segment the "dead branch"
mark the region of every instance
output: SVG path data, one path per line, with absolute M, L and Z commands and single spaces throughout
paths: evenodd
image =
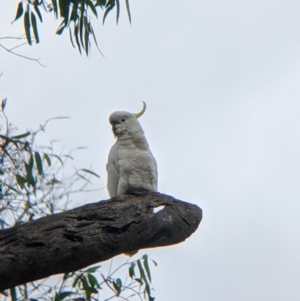
M 122 253 L 128 253 L 140 249 L 172 245 L 182 242 L 196 231 L 202 218 L 202 210 L 196 205 L 177 200 L 170 196 L 157 193 L 150 193 L 145 196 L 124 195 L 113 199 L 85 205 L 72 210 L 38 219 L 17 227 L 0 231 L 0 290 L 5 289 L 60 273 L 75 271 L 95 263 L 106 260 Z M 152 210 L 160 206 L 165 206 L 156 213 Z

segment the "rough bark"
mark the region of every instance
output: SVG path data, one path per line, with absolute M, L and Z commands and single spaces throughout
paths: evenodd
M 144 196 L 125 195 L 105 201 L 85 205 L 72 210 L 39 219 L 17 227 L 0 231 L 0 290 L 46 277 L 55 274 L 74 271 L 95 263 L 106 260 L 122 253 L 129 253 L 135 250 L 176 244 L 185 240 L 196 230 L 202 218 L 202 211 L 198 206 L 177 200 L 170 196 L 157 193 L 150 193 Z M 156 213 L 152 212 L 154 207 L 164 206 L 164 208 Z

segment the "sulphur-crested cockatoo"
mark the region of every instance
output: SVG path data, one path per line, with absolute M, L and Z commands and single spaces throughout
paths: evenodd
M 106 166 L 108 178 L 107 181 L 107 188 L 111 198 L 123 194 L 143 194 L 150 192 L 157 191 L 157 166 L 156 161 L 151 152 L 142 128 L 138 120 L 138 118 L 146 111 L 146 105 L 143 101 L 143 110 L 139 113 L 135 114 L 123 111 L 118 111 L 111 114 L 109 118 L 109 121 L 112 126 L 112 130 L 117 140 L 110 150 L 108 161 Z

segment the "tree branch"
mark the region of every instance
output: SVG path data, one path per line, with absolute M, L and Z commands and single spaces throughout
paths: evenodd
M 0 43 L 0 47 L 9 53 L 25 59 L 37 62 L 40 66 L 45 67 L 47 67 L 41 63 L 40 60 L 41 59 L 32 58 L 19 54 L 13 51 L 13 50 L 26 44 L 28 43 L 23 43 L 21 44 L 20 44 L 14 47 L 9 49 L 9 48 L 6 47 L 1 44 Z
M 56 274 L 74 271 L 95 263 L 106 260 L 124 252 L 129 253 L 135 250 L 176 244 L 183 241 L 196 231 L 202 218 L 202 211 L 198 206 L 177 200 L 170 196 L 157 193 L 150 193 L 145 196 L 124 195 L 113 199 L 85 205 L 72 210 L 45 217 L 39 219 L 17 227 L 0 231 L 0 290 L 5 289 Z M 165 206 L 155 214 L 154 207 Z

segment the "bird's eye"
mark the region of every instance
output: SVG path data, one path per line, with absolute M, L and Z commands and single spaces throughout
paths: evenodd
M 123 117 L 122 122 L 125 122 L 125 119 Z

